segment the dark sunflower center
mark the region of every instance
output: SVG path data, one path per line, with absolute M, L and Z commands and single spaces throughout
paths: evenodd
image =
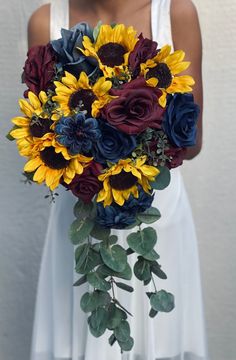
M 105 65 L 111 67 L 122 65 L 124 61 L 124 54 L 126 53 L 126 49 L 121 45 L 117 43 L 113 43 L 111 42 L 101 46 L 98 51 L 98 55 L 101 62 Z
M 73 110 L 77 108 L 81 111 L 87 110 L 87 115 L 91 116 L 92 106 L 93 102 L 97 99 L 96 95 L 90 90 L 86 89 L 80 89 L 72 94 L 70 97 L 69 102 L 68 104 L 70 109 Z
M 53 122 L 49 119 L 45 119 L 38 117 L 32 117 L 29 127 L 30 132 L 33 137 L 37 137 L 40 138 L 47 133 L 52 132 L 52 131 L 50 128 Z
M 130 188 L 137 183 L 137 178 L 130 172 L 125 172 L 123 169 L 120 174 L 110 176 L 109 181 L 111 187 L 116 190 L 125 190 Z
M 168 66 L 164 63 L 161 63 L 159 64 L 153 68 L 150 69 L 147 74 L 147 79 L 154 77 L 158 79 L 158 88 L 167 88 L 171 85 L 172 81 L 172 75 L 170 70 Z
M 51 146 L 52 147 L 46 147 L 40 154 L 41 158 L 45 164 L 47 166 L 52 169 L 57 169 L 57 170 L 61 169 L 66 168 L 69 163 L 69 161 L 65 159 L 61 153 L 57 153 L 55 152 L 55 148 Z

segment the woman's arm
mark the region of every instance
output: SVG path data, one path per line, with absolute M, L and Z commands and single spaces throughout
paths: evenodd
M 28 25 L 28 48 L 29 48 L 36 45 L 46 45 L 50 40 L 50 5 L 46 4 L 37 9 L 32 15 L 29 20 Z
M 195 84 L 193 88 L 193 93 L 195 101 L 200 107 L 201 110 L 198 121 L 198 128 L 197 141 L 196 145 L 187 149 L 186 159 L 192 159 L 201 151 L 202 145 L 202 118 L 203 100 L 202 77 L 202 45 L 201 34 L 197 11 L 191 0 L 172 0 L 171 7 L 171 16 L 172 34 L 174 46 L 175 49 L 181 49 L 185 51 L 186 55 L 185 59 L 191 62 L 190 67 L 184 72 L 181 75 L 185 73 L 191 75 L 195 80 Z

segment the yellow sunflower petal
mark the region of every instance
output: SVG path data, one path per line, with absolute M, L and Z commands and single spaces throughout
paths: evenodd
M 24 138 L 31 135 L 30 134 L 29 128 L 23 127 L 25 128 L 20 128 L 12 130 L 10 133 L 11 136 L 16 139 Z
M 16 124 L 15 125 L 24 127 L 25 126 L 29 126 L 30 119 L 25 117 L 15 117 L 11 119 L 12 123 Z
M 169 67 L 171 71 L 172 75 L 176 75 L 186 70 L 190 66 L 190 62 L 180 62 L 182 63 L 173 64 L 175 65 L 170 65 Z
M 27 100 L 21 99 L 19 101 L 19 105 L 21 110 L 27 117 L 31 118 L 34 112 L 34 108 L 32 106 Z
M 47 167 L 43 165 L 41 165 L 36 171 L 34 175 L 33 180 L 39 183 L 40 184 L 45 181 L 46 171 L 47 171 Z
M 28 94 L 28 96 L 30 103 L 33 107 L 35 109 L 41 108 L 41 104 L 37 96 L 31 91 L 29 91 Z
M 32 172 L 38 168 L 42 163 L 42 161 L 40 157 L 39 156 L 35 158 L 30 160 L 25 164 L 24 169 L 25 172 Z

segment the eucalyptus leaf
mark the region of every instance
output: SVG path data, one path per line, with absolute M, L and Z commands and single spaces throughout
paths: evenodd
M 99 34 L 102 23 L 101 19 L 97 24 L 93 31 L 93 35 L 94 41 L 95 43 Z
M 111 235 L 108 240 L 109 244 L 111 245 L 116 244 L 118 240 L 118 236 L 114 235 Z
M 126 341 L 130 336 L 130 328 L 129 324 L 126 320 L 122 320 L 119 325 L 114 330 L 114 334 L 117 340 L 122 342 L 126 342 Z
M 98 267 L 97 271 L 100 275 L 104 277 L 111 276 L 112 276 L 120 278 L 127 280 L 131 280 L 132 276 L 132 270 L 129 264 L 127 262 L 125 269 L 121 272 L 116 272 L 111 269 L 105 265 L 102 265 Z
M 157 311 L 164 312 L 169 312 L 173 310 L 175 306 L 174 302 L 174 298 L 173 294 L 169 293 L 164 290 L 161 290 L 151 296 L 150 301 L 152 308 Z
M 80 305 L 82 310 L 86 313 L 91 312 L 95 310 L 99 307 L 109 305 L 111 301 L 110 293 L 97 290 L 91 293 L 88 292 L 83 295 L 80 301 Z
M 122 342 L 118 340 L 118 342 L 120 346 L 122 351 L 130 351 L 133 347 L 134 343 L 134 339 L 131 337 L 129 337 L 128 340 L 127 340 L 124 342 Z
M 162 279 L 167 279 L 167 275 L 161 270 L 161 266 L 156 262 L 153 262 L 151 265 L 151 271 L 157 276 Z
M 88 318 L 88 322 L 90 330 L 93 336 L 97 337 L 97 338 L 104 334 L 105 331 L 107 327 L 108 317 L 108 311 L 101 307 L 98 308 L 92 312 L 91 316 Z
M 143 255 L 151 251 L 155 245 L 157 241 L 157 236 L 156 232 L 153 228 L 149 227 L 146 228 L 137 232 L 133 233 L 132 233 L 127 237 L 127 241 L 130 248 L 136 252 L 141 255 Z
M 160 172 L 156 177 L 154 182 L 150 182 L 151 187 L 156 190 L 162 190 L 166 188 L 170 183 L 171 175 L 170 176 L 170 171 L 167 167 L 163 166 L 161 166 L 157 168 L 161 171 Z
M 145 212 L 138 214 L 137 215 L 137 219 L 141 222 L 146 224 L 150 224 L 155 222 L 160 219 L 161 215 L 159 210 L 153 207 L 148 208 Z
M 113 304 L 114 303 L 110 304 L 108 311 L 109 315 L 107 326 L 107 327 L 109 330 L 113 330 L 120 325 L 121 321 L 127 319 L 127 315 L 124 311 L 117 307 Z
M 104 240 L 108 239 L 111 231 L 109 228 L 105 228 L 99 225 L 100 224 L 95 224 L 95 226 L 93 228 L 91 232 L 91 236 L 94 238 L 98 239 L 99 240 Z
M 75 259 L 76 265 L 78 268 L 82 266 L 82 265 L 85 261 L 88 255 L 90 248 L 89 244 L 85 244 L 78 246 L 75 251 Z
M 88 283 L 94 287 L 95 288 L 102 291 L 107 291 L 111 289 L 111 285 L 110 282 L 108 282 L 101 277 L 99 275 L 97 272 L 93 272 L 88 274 L 87 275 L 87 279 Z
M 86 203 L 85 204 L 82 200 L 78 200 L 75 205 L 74 208 L 73 213 L 74 211 L 74 216 L 79 219 L 83 219 L 91 216 L 93 210 L 94 204 L 92 202 Z
M 134 291 L 133 287 L 130 286 L 124 283 L 119 282 L 115 282 L 116 286 L 122 289 L 123 290 L 124 290 L 131 293 L 132 292 Z
M 84 276 L 81 276 L 79 280 L 78 280 L 72 285 L 74 286 L 77 287 L 75 286 L 80 286 L 85 283 L 87 282 L 87 278 L 86 275 L 82 275 Z
M 113 346 L 114 344 L 117 340 L 114 335 L 113 333 L 109 338 L 109 340 L 108 340 L 110 345 Z
M 152 279 L 151 280 L 151 275 L 150 278 L 147 279 L 143 281 L 144 285 L 145 286 L 146 286 L 150 283 Z
M 114 271 L 119 272 L 123 271 L 126 267 L 127 261 L 127 255 L 125 249 L 123 249 L 120 245 L 106 246 L 106 244 L 101 244 L 100 252 L 101 254 L 102 259 L 106 265 Z
M 69 232 L 69 236 L 73 244 L 76 245 L 85 241 L 90 234 L 91 230 L 92 230 L 94 225 L 94 221 L 89 218 L 85 218 L 81 219 L 77 219 L 71 224 Z
M 151 308 L 150 313 L 149 311 L 149 316 L 152 318 L 154 318 L 158 313 L 159 312 Z
M 90 247 L 87 255 L 84 261 L 80 266 L 76 266 L 75 271 L 81 274 L 87 274 L 97 266 L 101 264 L 102 262 L 102 260 L 100 254 L 98 253 Z
M 142 255 L 142 257 L 146 259 L 146 260 L 153 261 L 158 260 L 160 257 L 154 249 L 151 250 L 151 251 L 147 253 Z
M 134 273 L 137 278 L 142 281 L 144 281 L 150 279 L 151 275 L 150 268 L 150 263 L 146 260 L 141 258 L 135 263 L 134 268 Z

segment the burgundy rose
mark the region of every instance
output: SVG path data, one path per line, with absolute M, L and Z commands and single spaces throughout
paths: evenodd
M 166 165 L 169 169 L 178 167 L 178 166 L 182 165 L 186 152 L 186 148 L 178 148 L 172 147 L 166 151 L 165 152 L 166 155 L 171 158 L 170 162 L 167 162 Z
M 152 58 L 156 56 L 158 51 L 157 50 L 157 42 L 151 40 L 143 37 L 142 32 L 139 36 L 139 40 L 136 44 L 133 51 L 130 53 L 129 58 L 129 64 L 132 71 L 132 77 L 135 78 L 139 75 L 140 71 L 140 65 L 141 63 L 145 63 L 147 60 Z
M 49 88 L 53 88 L 54 86 L 52 80 L 55 75 L 54 69 L 54 65 L 57 60 L 56 55 L 50 43 L 44 46 L 35 46 L 30 49 L 27 54 L 27 59 L 25 63 L 24 70 L 22 77 L 23 82 L 27 85 L 29 89 L 23 94 L 26 98 L 29 90 L 31 91 L 38 95 L 41 90 L 45 91 Z
M 165 110 L 158 105 L 158 98 L 163 94 L 159 89 L 147 86 L 144 78 L 138 78 L 126 84 L 120 89 L 113 89 L 110 91 L 111 95 L 120 96 L 113 100 L 102 109 L 101 114 L 111 125 L 124 132 L 130 134 L 138 134 L 142 132 L 147 128 L 161 128 L 162 116 Z
M 103 168 L 101 165 L 93 161 L 92 161 L 89 166 L 85 168 L 83 173 L 80 175 L 76 175 L 72 181 L 67 187 L 70 191 L 71 190 L 74 195 L 82 200 L 86 203 L 90 202 L 94 196 L 95 195 L 100 191 L 102 187 L 102 181 L 101 183 L 98 179 L 99 174 L 100 175 Z

